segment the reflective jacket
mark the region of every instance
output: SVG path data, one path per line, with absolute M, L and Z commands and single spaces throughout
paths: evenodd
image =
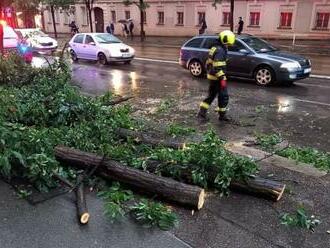
M 225 78 L 226 70 L 227 52 L 227 48 L 219 44 L 220 45 L 214 46 L 209 50 L 209 53 L 208 58 L 206 63 L 207 71 L 207 78 L 210 80 L 219 80 Z

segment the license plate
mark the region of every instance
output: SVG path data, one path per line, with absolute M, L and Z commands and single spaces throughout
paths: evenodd
M 310 73 L 311 72 L 311 68 L 306 68 L 308 69 L 304 69 L 304 74 Z
M 131 57 L 131 55 L 127 53 L 125 53 L 121 55 L 123 56 L 121 57 L 126 58 Z

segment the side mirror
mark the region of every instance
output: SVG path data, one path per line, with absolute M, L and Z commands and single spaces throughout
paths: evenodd
M 95 42 L 91 42 L 87 44 L 90 44 L 88 45 L 96 46 Z
M 241 49 L 240 48 L 239 53 L 246 55 L 250 53 L 247 49 Z

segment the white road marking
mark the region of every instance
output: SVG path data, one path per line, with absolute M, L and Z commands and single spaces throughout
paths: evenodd
M 330 107 L 330 103 L 327 103 L 315 101 L 306 100 L 295 98 L 294 98 L 291 100 L 302 102 L 314 104 L 319 105 Z
M 136 57 L 135 60 L 145 61 L 156 62 L 166 63 L 175 64 L 179 64 L 179 62 L 178 61 L 170 60 L 153 59 L 151 58 L 144 58 Z
M 311 74 L 310 77 L 313 78 L 326 79 L 330 80 L 330 76 L 322 75 Z

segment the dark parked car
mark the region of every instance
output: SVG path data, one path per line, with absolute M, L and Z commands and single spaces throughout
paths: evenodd
M 254 36 L 248 35 L 238 35 L 235 44 L 229 48 L 228 54 L 227 71 L 228 76 L 252 79 L 259 85 L 268 85 L 274 82 L 292 82 L 309 77 L 311 70 L 311 64 L 310 60 L 298 55 L 291 54 L 286 52 L 280 51 L 265 41 Z M 189 70 L 194 77 L 202 77 L 205 73 L 205 65 L 208 55 L 208 50 L 217 42 L 218 36 L 214 35 L 208 35 L 206 36 L 196 36 L 185 43 L 182 47 L 180 53 L 180 64 L 185 68 Z

